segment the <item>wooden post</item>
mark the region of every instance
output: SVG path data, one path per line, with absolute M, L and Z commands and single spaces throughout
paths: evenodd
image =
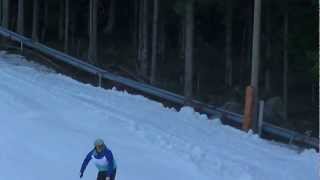
M 242 128 L 245 131 L 247 131 L 251 128 L 253 115 L 254 97 L 254 91 L 253 87 L 249 86 L 246 89 L 245 101 L 245 105 L 244 116 Z

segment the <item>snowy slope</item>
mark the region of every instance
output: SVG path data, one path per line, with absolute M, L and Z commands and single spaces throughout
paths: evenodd
M 103 138 L 114 153 L 118 166 L 118 180 L 252 180 L 318 180 L 319 154 L 312 150 L 307 150 L 299 154 L 294 151 L 261 139 L 255 136 L 221 124 L 219 120 L 208 120 L 206 116 L 198 114 L 189 108 L 182 108 L 179 113 L 173 109 L 165 108 L 159 103 L 147 99 L 143 97 L 113 90 L 105 90 L 80 83 L 65 76 L 54 73 L 44 67 L 27 62 L 21 57 L 0 52 L 0 61 L 0 180 L 64 180 L 79 179 L 78 175 L 81 163 L 86 154 L 92 147 L 93 140 L 98 137 Z M 95 179 L 96 169 L 90 163 L 83 178 L 84 180 Z

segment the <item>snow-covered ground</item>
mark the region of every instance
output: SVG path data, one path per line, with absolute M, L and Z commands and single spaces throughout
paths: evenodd
M 149 100 L 143 97 L 113 90 L 106 90 L 81 83 L 62 75 L 57 74 L 41 66 L 26 61 L 21 57 L 0 52 L 0 180 L 64 180 L 79 179 L 79 170 L 83 159 L 90 149 L 95 138 L 100 137 L 104 139 L 113 152 L 118 163 L 117 180 L 271 180 L 318 180 L 319 156 L 314 150 L 306 150 L 300 153 L 259 138 L 254 135 L 245 133 L 231 127 L 222 125 L 219 120 L 209 120 L 205 115 L 201 115 L 195 112 L 190 108 L 183 108 L 178 112 L 173 109 L 163 107 L 160 103 Z M 96 179 L 96 168 L 90 163 L 83 180 Z

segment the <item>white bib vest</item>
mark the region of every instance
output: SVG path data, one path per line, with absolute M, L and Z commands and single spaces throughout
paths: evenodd
M 105 156 L 104 156 L 100 159 L 95 158 L 93 154 L 92 156 L 92 161 L 98 169 L 100 171 L 106 171 L 108 167 L 108 162 Z

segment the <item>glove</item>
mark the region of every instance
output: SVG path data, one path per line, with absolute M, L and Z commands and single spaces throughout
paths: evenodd
M 83 173 L 81 171 L 80 173 L 80 178 L 84 177 L 83 176 Z

